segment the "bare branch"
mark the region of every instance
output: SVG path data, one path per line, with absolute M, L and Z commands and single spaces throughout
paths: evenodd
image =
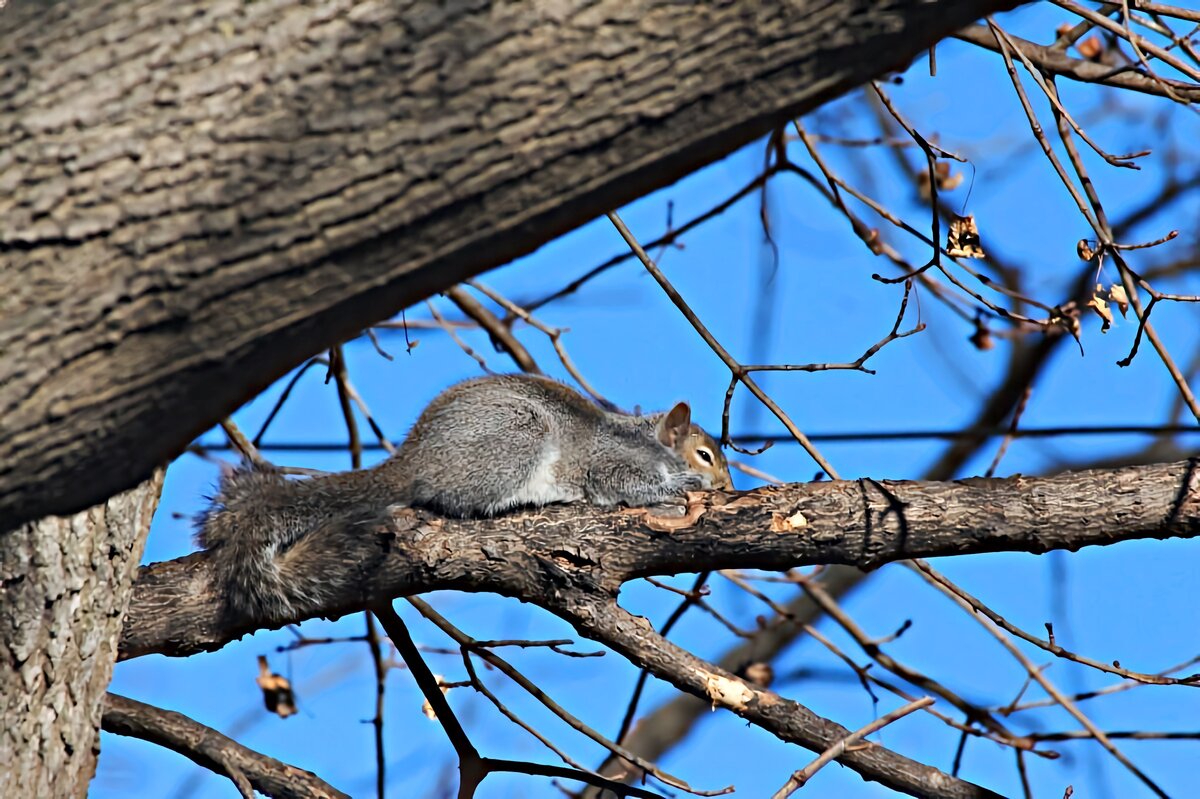
M 322 606 L 296 599 L 296 614 L 269 619 L 224 616 L 205 552 L 142 568 L 126 622 L 121 655 L 125 658 L 156 652 L 178 656 L 218 648 L 249 630 L 295 622 L 314 615 L 335 615 L 362 609 L 378 598 L 412 595 L 439 589 L 498 592 L 546 607 L 556 579 L 615 588 L 632 578 L 710 569 L 749 568 L 780 570 L 802 565 L 840 563 L 866 568 L 917 557 L 1004 551 L 1042 552 L 1137 539 L 1200 535 L 1200 461 L 1191 461 L 1069 473 L 1051 477 L 961 480 L 950 483 L 902 482 L 840 482 L 791 484 L 732 495 L 720 492 L 694 493 L 695 523 L 662 534 L 660 520 L 643 510 L 608 511 L 585 505 L 562 505 L 480 521 L 446 519 L 413 509 L 399 509 L 380 521 L 378 535 L 345 536 L 359 545 L 347 548 L 340 536 L 311 539 L 311 566 L 333 585 L 347 586 Z
M 697 331 L 705 342 L 729 368 L 734 379 L 740 382 L 773 413 L 820 467 L 832 478 L 838 479 L 838 474 L 783 410 L 760 388 L 741 364 L 730 355 L 707 329 L 662 272 L 653 262 L 615 212 L 609 212 L 608 217 L 631 249 L 673 302 Z M 722 441 L 728 441 L 727 428 L 722 435 Z
M 879 718 L 840 740 L 804 768 L 795 772 L 784 786 L 774 794 L 772 799 L 785 799 L 808 782 L 819 770 L 870 734 L 888 725 L 909 714 L 934 703 L 934 698 L 925 697 L 909 703 Z
M 139 738 L 163 746 L 181 754 L 203 767 L 230 777 L 246 797 L 252 796 L 251 788 L 267 796 L 282 799 L 349 799 L 348 795 L 337 790 L 311 773 L 249 749 L 216 731 L 174 711 L 165 710 L 125 697 L 110 693 L 106 696 L 101 728 L 111 733 Z

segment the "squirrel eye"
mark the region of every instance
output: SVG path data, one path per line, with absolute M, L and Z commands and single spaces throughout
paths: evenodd
M 712 454 L 707 448 L 697 448 L 696 451 L 702 460 L 708 465 L 713 465 L 714 462 Z

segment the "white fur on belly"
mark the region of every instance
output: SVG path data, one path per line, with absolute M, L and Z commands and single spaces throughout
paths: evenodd
M 570 490 L 559 484 L 554 468 L 562 455 L 557 446 L 548 445 L 544 450 L 540 461 L 524 485 L 516 491 L 515 499 L 518 504 L 529 505 L 543 505 L 558 502 L 564 502 L 582 499 L 582 492 Z

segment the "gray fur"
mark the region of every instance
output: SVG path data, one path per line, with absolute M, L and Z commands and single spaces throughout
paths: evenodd
M 546 378 L 526 375 L 502 375 L 472 379 L 448 388 L 425 408 L 398 452 L 375 468 L 296 481 L 270 470 L 241 470 L 225 477 L 210 509 L 200 518 L 200 544 L 213 551 L 214 567 L 224 583 L 230 607 L 239 612 L 274 617 L 290 615 L 294 602 L 317 602 L 338 589 L 331 574 L 313 577 L 305 556 L 314 535 L 363 535 L 365 526 L 384 520 L 389 506 L 418 506 L 456 517 L 483 518 L 520 506 L 584 500 L 599 506 L 656 504 L 695 489 L 730 486 L 727 467 L 714 442 L 691 423 L 687 406 L 680 404 L 669 414 L 634 416 L 606 411 L 567 386 Z M 686 449 L 700 442 L 720 460 L 715 466 L 696 462 Z

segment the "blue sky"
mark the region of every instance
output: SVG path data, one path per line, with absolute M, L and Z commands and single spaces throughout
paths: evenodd
M 870 279 L 890 265 L 872 256 L 822 197 L 794 175 L 772 181 L 768 198 L 779 261 L 764 243 L 755 196 L 691 233 L 659 259 L 668 276 L 721 342 L 743 362 L 851 361 L 891 328 L 902 290 Z M 367 649 L 356 642 L 274 653 L 293 633 L 273 630 L 186 660 L 147 657 L 116 665 L 113 691 L 184 713 L 266 753 L 309 769 L 355 797 L 374 794 L 373 677 Z M 970 160 L 965 181 L 949 198 L 978 218 L 985 246 L 1026 270 L 1031 294 L 1059 303 L 1080 269 L 1074 243 L 1090 233 L 1030 135 L 999 57 L 949 41 L 938 48 L 939 77 L 930 79 L 921 60 L 888 92 L 918 129 Z M 1196 587 L 1200 582 L 1200 550 L 1193 541 L 1133 542 L 1041 557 L 1017 554 L 941 559 L 934 565 L 1017 624 L 1037 634 L 1053 620 L 1060 644 L 1143 671 L 1156 671 L 1197 654 Z M 806 432 L 941 429 L 966 424 L 1007 367 L 1008 343 L 982 353 L 967 341 L 972 329 L 923 291 L 918 306 L 927 331 L 889 345 L 869 363 L 878 373 L 763 374 L 759 381 Z M 717 432 L 728 372 L 641 268 L 630 261 L 537 313 L 546 324 L 571 328 L 563 342 L 596 389 L 622 406 L 656 409 L 687 398 L 700 422 Z M 1005 703 L 1020 688 L 1025 674 L 974 622 L 900 566 L 885 567 L 845 603 L 860 624 L 874 635 L 888 635 L 909 618 L 915 625 L 887 650 L 983 704 Z M 1149 347 L 1126 369 L 1114 363 L 1128 353 L 1136 325 L 1120 318 L 1106 335 L 1093 318 L 1083 322 L 1082 348 L 1066 343 L 1035 386 L 1022 425 L 1162 424 L 1177 392 Z M 1097 140 L 1114 152 L 1155 149 L 1140 172 L 1114 169 L 1088 153 L 1087 162 L 1112 220 L 1143 202 L 1161 186 L 1168 144 L 1200 141 L 1196 115 L 1153 98 L 1104 94 L 1061 81 L 1064 100 Z M 481 370 L 441 331 L 417 330 L 410 354 L 396 331 L 380 334 L 395 361 L 387 362 L 363 338 L 346 345 L 351 378 L 390 438 L 399 440 L 425 403 L 447 385 Z M 740 796 L 768 796 L 811 756 L 725 714 L 715 713 L 660 764 L 700 788 L 736 785 Z M 439 727 L 420 714 L 421 698 L 406 671 L 389 675 L 386 722 L 389 796 L 436 796 L 438 784 L 453 784 L 453 754 Z M 606 734 L 614 735 L 637 673 L 617 656 L 570 660 L 547 652 L 502 652 L 575 714 Z M 92 796 L 235 796 L 231 783 L 162 748 L 106 734 Z M 613 226 L 601 218 L 480 279 L 517 302 L 535 299 L 625 248 Z M 676 225 L 701 212 L 753 177 L 762 166 L 762 143 L 757 143 L 620 211 L 643 243 L 661 234 L 671 202 Z M 1035 796 L 1058 797 L 1070 782 L 1080 797 L 1132 797 L 1150 794 L 1093 742 L 1055 744 L 1061 760 L 1028 759 Z M 442 593 L 428 597 L 438 610 L 475 637 L 578 638 L 566 624 L 528 605 L 492 597 Z M 146 562 L 176 557 L 193 550 L 190 521 L 218 474 L 210 462 L 188 455 L 172 465 L 146 551 Z M 1186 688 L 1144 687 L 1083 705 L 1103 729 L 1195 730 L 1200 700 Z M 822 153 L 841 175 L 925 231 L 929 219 L 886 151 L 823 145 Z M 345 442 L 335 391 L 315 368 L 303 378 L 266 438 L 268 442 Z M 916 478 L 939 457 L 944 443 L 824 443 L 820 449 L 844 477 Z M 1135 450 L 1144 436 L 1016 440 L 997 472 L 1033 474 L 1063 462 L 1084 462 Z M 777 690 L 852 729 L 902 704 L 885 693 L 877 710 L 854 679 L 783 680 Z M 553 754 L 501 717 L 485 699 L 462 688 L 450 698 L 483 754 L 557 762 Z M 1117 742 L 1121 749 L 1173 796 L 1195 793 L 1198 742 Z M 878 741 L 918 760 L 949 769 L 958 736 L 928 715 L 916 714 L 884 730 Z M 1200 204 L 1194 195 L 1132 231 L 1130 240 L 1154 239 L 1177 227 L 1181 236 L 1157 253 L 1132 253 L 1135 269 L 1195 250 Z M 494 671 L 483 676 L 509 705 L 584 763 L 598 764 L 604 753 L 548 715 Z M 1011 796 L 1020 792 L 1010 751 L 976 739 L 967 746 L 962 775 Z M 1153 321 L 1184 367 L 1200 348 L 1200 307 L 1163 303 Z M 263 711 L 254 678 L 258 653 L 293 680 L 302 706 L 300 715 L 283 721 Z M 805 118 L 809 131 L 839 136 L 871 135 L 871 118 L 859 92 Z M 709 617 L 694 612 L 671 638 L 703 656 L 715 657 L 738 641 Z M 798 446 L 780 443 L 752 463 L 786 480 L 809 480 L 817 468 Z M 892 794 L 832 765 L 805 789 L 816 796 L 874 797 Z M 803 668 L 847 674 L 835 659 L 812 640 L 801 640 L 776 663 L 777 674 Z M 560 792 L 542 777 L 489 777 L 481 797 L 555 797 Z M 677 597 L 641 583 L 622 591 L 623 605 L 661 624 Z M 779 433 L 779 423 L 741 391 L 732 414 L 734 433 Z M 1041 41 L 1065 15 L 1040 6 L 1003 18 L 1014 32 Z M 714 578 L 713 603 L 746 626 L 763 610 L 749 597 Z M 1114 681 L 1060 660 L 1046 673 L 1067 691 L 1101 688 Z M 277 462 L 331 470 L 349 468 L 348 454 L 267 452 Z M 278 383 L 234 416 L 244 431 L 256 432 L 281 388 Z M 525 326 L 517 332 L 545 370 L 565 377 L 545 336 Z M 309 621 L 299 628 L 309 636 L 362 634 L 359 614 L 337 622 Z M 1078 729 L 1061 710 L 1009 721 L 1015 729 Z M 515 368 L 476 330 L 461 334 L 499 372 Z M 419 644 L 445 648 L 449 642 L 399 602 Z M 919 265 L 924 248 L 856 209 Z M 433 671 L 456 680 L 464 675 L 458 657 L 430 654 Z M 1196 272 L 1157 284 L 1164 290 L 1200 294 Z M 982 474 L 997 450 L 993 440 L 960 473 Z M 824 621 L 820 628 L 860 662 L 867 660 L 838 629 Z M 649 710 L 675 694 L 653 680 L 641 707 Z M 1193 144 L 1175 171 L 1183 177 L 1200 171 Z M 1169 140 L 1153 125 L 1154 115 L 1169 111 Z M 1026 81 L 1044 125 L 1053 124 L 1042 100 Z M 812 167 L 799 143 L 788 150 L 797 164 Z M 443 314 L 458 316 L 450 303 L 437 299 Z M 739 489 L 758 484 L 735 472 Z M 421 303 L 407 317 L 429 318 Z M 1039 665 L 1053 659 L 1029 650 Z

